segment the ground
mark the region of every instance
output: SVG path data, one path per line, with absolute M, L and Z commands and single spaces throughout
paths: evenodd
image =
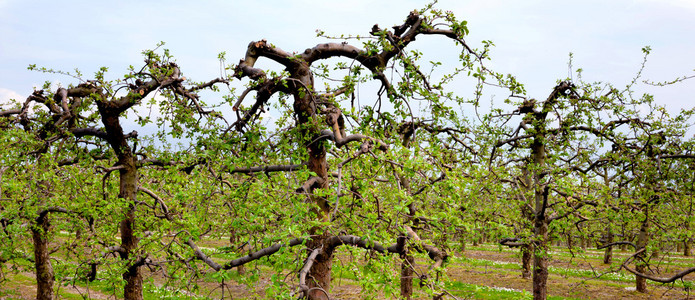
M 649 292 L 645 294 L 634 291 L 634 276 L 626 273 L 608 273 L 602 276 L 599 275 L 617 266 L 619 262 L 628 256 L 628 252 L 614 251 L 615 262 L 612 267 L 602 263 L 602 252 L 576 250 L 571 253 L 561 249 L 551 253 L 549 285 L 548 296 L 555 299 L 695 299 L 684 287 L 692 284 L 695 276 L 690 274 L 684 282 L 680 281 L 671 286 L 650 283 Z M 518 250 L 502 248 L 496 245 L 482 245 L 478 247 L 470 247 L 464 252 L 455 252 L 447 266 L 448 283 L 445 288 L 459 299 L 495 299 L 506 298 L 529 299 L 532 288 L 532 280 L 521 278 L 520 274 Z M 196 297 L 218 299 L 265 299 L 264 290 L 270 286 L 272 273 L 267 269 L 260 268 L 259 278 L 253 291 L 247 284 L 242 284 L 230 279 L 222 286 L 216 280 L 198 280 L 199 289 L 196 293 L 179 294 L 178 298 L 187 299 Z M 6 273 L 4 282 L 0 283 L 0 300 L 9 299 L 35 299 L 36 286 L 31 273 L 21 272 L 19 273 Z M 332 294 L 335 299 L 387 299 L 381 291 L 363 294 L 360 285 L 348 277 L 334 275 Z M 107 291 L 94 286 L 88 294 L 85 286 L 65 286 L 57 284 L 59 299 L 112 299 L 117 298 Z M 693 265 L 695 259 L 668 252 L 653 270 L 669 274 Z M 426 257 L 417 257 L 419 272 L 427 269 L 429 262 Z M 416 286 L 416 299 L 429 299 L 433 297 Z M 156 286 L 164 279 L 156 274 L 149 274 Z M 157 299 L 163 297 L 146 291 L 146 298 Z M 293 283 L 292 271 L 288 269 L 286 282 Z

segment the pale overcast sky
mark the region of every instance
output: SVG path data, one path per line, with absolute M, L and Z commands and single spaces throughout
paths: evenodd
M 109 66 L 112 76 L 123 74 L 128 65 L 140 66 L 142 62 L 140 52 L 163 40 L 179 62 L 185 75 L 196 80 L 208 80 L 219 75 L 218 53 L 226 50 L 228 61 L 236 63 L 243 55 L 248 42 L 264 38 L 286 51 L 299 51 L 325 41 L 316 37 L 316 28 L 331 34 L 367 34 L 376 22 L 384 29 L 401 23 L 411 10 L 424 7 L 427 2 L 410 0 L 369 1 L 365 0 L 217 1 L 46 1 L 0 0 L 0 103 L 6 103 L 9 98 L 23 99 L 32 92 L 32 87 L 54 77 L 26 70 L 29 64 L 64 70 L 80 69 L 88 77 L 101 66 Z M 573 1 L 541 0 L 508 1 L 498 0 L 473 1 L 461 0 L 440 0 L 436 8 L 453 11 L 460 19 L 468 20 L 470 32 L 467 43 L 479 48 L 481 39 L 495 42 L 492 65 L 495 70 L 516 75 L 526 85 L 530 97 L 544 98 L 557 81 L 568 76 L 568 54 L 573 51 L 575 59 L 574 66 L 584 68 L 584 78 L 593 81 L 609 81 L 624 87 L 639 68 L 642 58 L 641 48 L 650 45 L 653 51 L 644 74 L 645 79 L 661 81 L 695 73 L 695 0 L 591 0 Z M 657 95 L 657 101 L 674 109 L 695 106 L 695 79 L 675 86 L 654 91 L 649 87 L 644 89 Z M 437 47 L 422 42 L 414 45 L 436 53 Z M 70 78 L 58 77 L 61 82 L 72 82 Z

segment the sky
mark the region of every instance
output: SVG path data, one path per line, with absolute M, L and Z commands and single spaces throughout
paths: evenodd
M 225 51 L 230 62 L 236 63 L 242 57 L 249 42 L 264 39 L 287 51 L 302 51 L 326 40 L 315 36 L 318 28 L 329 34 L 367 34 L 374 24 L 387 28 L 401 23 L 411 10 L 425 7 L 428 2 L 411 0 L 377 0 L 207 1 L 46 1 L 0 0 L 0 104 L 6 104 L 9 98 L 23 99 L 46 80 L 57 80 L 63 83 L 76 82 L 69 77 L 44 74 L 26 70 L 29 64 L 68 71 L 78 68 L 88 77 L 101 67 L 106 65 L 114 77 L 124 74 L 129 65 L 142 66 L 141 50 L 153 48 L 161 40 L 176 58 L 186 77 L 201 81 L 220 76 L 218 54 Z M 585 81 L 609 81 L 620 87 L 628 84 L 639 69 L 642 61 L 642 47 L 650 46 L 652 51 L 643 74 L 643 79 L 662 81 L 695 74 L 695 0 L 610 0 L 557 1 L 543 0 L 505 1 L 440 0 L 435 8 L 453 11 L 459 19 L 467 20 L 470 34 L 466 40 L 472 47 L 480 47 L 480 40 L 494 41 L 491 66 L 497 71 L 514 74 L 526 87 L 530 97 L 544 99 L 557 81 L 568 76 L 568 59 L 570 51 L 574 54 L 573 69 L 582 67 Z M 695 106 L 695 78 L 667 88 L 640 87 L 656 96 L 656 101 L 674 111 Z M 441 45 L 426 41 L 412 44 L 447 61 L 447 52 L 440 52 Z

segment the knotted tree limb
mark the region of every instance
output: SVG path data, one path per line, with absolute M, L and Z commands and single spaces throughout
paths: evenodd
M 333 211 L 329 216 L 328 219 L 332 221 L 332 217 L 336 215 L 339 207 L 340 192 L 342 188 L 342 167 L 346 164 L 357 158 L 359 155 L 365 154 L 369 152 L 371 148 L 371 143 L 363 143 L 358 151 L 352 156 L 338 164 L 338 170 L 337 174 L 338 182 L 338 188 L 336 194 L 336 198 Z
M 323 139 L 327 139 L 333 141 L 338 148 L 339 148 L 351 142 L 360 141 L 366 139 L 375 144 L 377 149 L 383 151 L 388 151 L 388 146 L 383 141 L 360 134 L 353 134 L 345 136 L 341 135 L 339 131 L 335 130 L 334 131 L 326 130 L 322 130 L 319 140 Z
M 12 115 L 16 115 L 21 113 L 23 111 L 20 109 L 8 109 L 6 110 L 0 110 L 0 117 L 8 117 Z
M 303 267 L 299 273 L 299 287 L 302 292 L 304 297 L 307 298 L 309 297 L 309 293 L 311 289 L 309 287 L 306 283 L 306 278 L 311 269 L 311 268 L 316 260 L 316 258 L 321 251 L 321 248 L 315 248 L 310 254 L 307 258 L 305 263 Z M 323 292 L 327 295 L 326 291 Z
M 313 176 L 308 179 L 298 188 L 296 190 L 297 193 L 311 193 L 312 190 L 320 186 L 326 181 L 322 178 L 317 176 Z
M 521 240 L 517 238 L 505 238 L 499 241 L 499 242 L 501 245 L 513 248 L 517 247 L 521 247 L 527 245 L 527 243 L 523 242 L 521 242 Z
M 360 141 L 367 138 L 371 143 L 376 144 L 377 148 L 382 151 L 388 151 L 388 146 L 383 141 L 359 134 L 346 135 L 345 131 L 344 118 L 341 110 L 336 107 L 331 107 L 321 112 L 326 114 L 326 120 L 329 126 L 331 126 L 332 130 L 322 130 L 320 137 L 321 139 L 325 138 L 334 141 L 335 145 L 339 148 L 353 141 Z
M 49 208 L 42 209 L 42 210 L 38 212 L 38 216 L 36 219 L 38 223 L 39 218 L 40 219 L 41 219 L 45 218 L 48 213 L 60 212 L 61 213 L 71 213 L 73 212 L 69 210 L 62 207 L 47 207 Z
M 339 246 L 344 245 L 348 245 L 358 247 L 369 250 L 372 250 L 383 254 L 390 253 L 395 253 L 397 254 L 402 252 L 404 248 L 405 242 L 405 238 L 399 238 L 399 242 L 393 245 L 386 247 L 377 242 L 363 239 L 360 237 L 352 235 L 343 235 L 339 236 L 335 236 L 329 237 L 326 241 L 328 249 L 333 249 Z
M 96 166 L 95 168 L 104 172 L 104 176 L 102 178 L 102 190 L 103 198 L 105 201 L 107 197 L 106 190 L 106 181 L 111 173 L 112 172 L 118 170 L 122 170 L 126 168 L 122 165 L 118 165 L 109 168 L 105 168 L 101 166 Z
M 305 162 L 301 164 L 281 165 L 262 166 L 243 168 L 235 168 L 228 171 L 226 167 L 221 171 L 226 171 L 232 174 L 236 173 L 240 173 L 250 175 L 248 174 L 263 172 L 263 173 L 280 172 L 289 172 L 296 171 L 301 169 L 307 165 Z
M 597 247 L 597 250 L 603 249 L 609 247 L 615 246 L 618 245 L 630 245 L 635 249 L 639 248 L 634 243 L 627 241 L 617 241 L 619 242 L 615 242 L 607 244 Z
M 289 92 L 296 87 L 291 82 L 286 82 L 284 78 L 275 78 L 271 79 L 266 79 L 257 86 L 246 90 L 233 107 L 233 110 L 238 112 L 238 109 L 243 99 L 250 90 L 256 90 L 256 100 L 249 110 L 244 113 L 245 114 L 230 126 L 232 127 L 236 127 L 237 131 L 240 131 L 254 118 L 261 107 L 268 102 L 272 95 L 278 92 Z
M 459 33 L 449 29 L 440 29 L 430 28 L 436 26 L 428 23 L 426 19 L 413 10 L 402 25 L 394 27 L 395 32 L 380 29 L 376 24 L 370 33 L 374 36 L 384 37 L 390 42 L 392 47 L 386 47 L 377 54 L 345 43 L 323 43 L 311 48 L 307 48 L 304 52 L 295 55 L 270 44 L 265 40 L 256 41 L 249 43 L 245 57 L 239 63 L 235 69 L 235 77 L 239 78 L 248 77 L 252 80 L 260 82 L 270 82 L 275 80 L 267 80 L 265 72 L 253 66 L 259 57 L 265 57 L 285 66 L 293 78 L 307 85 L 314 82 L 308 67 L 316 61 L 335 57 L 342 57 L 354 59 L 372 72 L 374 78 L 380 81 L 387 92 L 390 96 L 397 97 L 395 90 L 383 72 L 387 67 L 392 58 L 402 54 L 403 49 L 415 40 L 416 36 L 420 34 L 433 35 L 443 35 L 455 40 L 465 46 L 467 51 L 472 52 L 463 41 Z M 316 106 L 307 110 L 303 108 L 302 111 L 310 111 L 309 115 L 314 115 Z M 296 86 L 293 91 L 299 91 Z M 313 90 L 307 92 L 313 95 Z
M 158 216 L 156 217 L 164 218 L 170 221 L 174 221 L 173 220 L 170 214 L 167 206 L 163 199 L 157 195 L 152 191 L 142 186 L 138 186 L 138 190 L 143 192 L 148 195 L 152 198 L 158 203 L 161 208 L 163 213 L 164 213 L 164 216 Z
M 200 249 L 194 242 L 190 237 L 186 242 L 186 243 L 194 252 L 195 257 L 205 263 L 216 271 L 220 271 L 224 268 L 219 264 L 214 261 L 208 256 L 201 251 Z
M 123 247 L 119 246 L 109 246 L 111 247 L 107 247 L 106 252 L 105 250 L 102 254 L 102 257 L 105 257 L 114 252 L 119 254 L 119 256 L 123 257 L 127 257 L 127 252 Z
M 436 262 L 430 267 L 430 270 L 438 268 L 442 266 L 444 262 L 448 257 L 448 255 L 445 251 L 441 250 L 434 246 L 425 243 L 421 241 L 420 237 L 408 226 L 404 226 L 407 234 L 408 238 L 415 241 L 419 243 L 419 244 L 427 253 L 430 258 Z M 423 279 L 426 279 L 427 275 L 423 273 Z M 421 251 L 417 245 L 416 248 L 419 251 Z
M 644 247 L 629 257 L 622 263 L 621 268 L 623 268 L 637 276 L 645 278 L 656 282 L 663 283 L 670 283 L 682 278 L 691 273 L 695 272 L 695 267 L 688 268 L 672 276 L 673 277 L 665 278 L 657 277 L 639 272 L 630 268 L 628 265 L 630 263 L 634 260 L 636 256 L 640 254 L 646 250 Z
M 246 256 L 230 261 L 223 265 L 216 263 L 199 249 L 192 239 L 189 238 L 186 243 L 194 252 L 196 258 L 204 262 L 216 271 L 231 269 L 235 267 L 240 266 L 263 257 L 271 255 L 279 251 L 283 246 L 291 247 L 303 244 L 307 240 L 302 238 L 296 238 L 291 240 L 287 243 L 278 243 L 266 248 L 250 253 Z
M 446 177 L 446 173 L 442 172 L 437 178 L 431 179 L 429 180 L 429 184 L 424 185 L 419 188 L 418 190 L 413 193 L 412 192 L 412 196 L 416 196 L 422 193 L 429 187 L 430 187 L 436 183 L 445 179 Z

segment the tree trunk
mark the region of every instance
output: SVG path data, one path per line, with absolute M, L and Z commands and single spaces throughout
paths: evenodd
M 50 260 L 47 233 L 50 226 L 47 214 L 46 213 L 39 216 L 36 220 L 37 224 L 31 228 L 34 245 L 34 260 L 36 272 L 37 288 L 36 300 L 52 300 L 54 296 L 53 287 L 54 281 L 55 281 L 53 269 Z
M 683 241 L 683 255 L 686 256 L 691 256 L 691 249 L 690 244 L 692 240 L 691 241 L 690 237 L 686 237 Z M 685 227 L 684 225 L 685 232 L 689 232 L 690 228 L 690 226 L 689 222 L 686 222 Z
M 683 242 L 683 255 L 686 256 L 691 256 L 691 249 L 690 242 L 688 238 L 686 238 Z
M 403 254 L 402 257 L 403 261 L 401 265 L 401 273 L 400 288 L 401 298 L 410 300 L 412 296 L 413 290 L 413 271 L 412 267 L 415 263 L 414 256 L 407 254 Z
M 605 248 L 603 263 L 606 264 L 611 264 L 613 255 L 612 254 L 612 246 L 610 246 Z M 605 244 L 609 244 L 613 242 L 614 238 L 612 233 L 609 229 L 606 235 Z
M 143 284 L 142 273 L 140 269 L 140 264 L 135 258 L 135 261 L 131 261 L 127 270 L 122 276 L 126 283 L 124 289 L 124 299 L 129 300 L 143 300 L 142 292 Z M 121 255 L 121 259 L 128 260 L 132 254 L 133 255 L 138 243 L 137 237 L 134 235 L 135 207 L 131 206 L 126 214 L 126 218 L 121 223 L 121 246 L 125 251 Z
M 581 248 L 584 251 L 586 251 L 588 242 L 588 238 L 582 235 L 580 238 Z
M 330 290 L 332 259 L 332 255 L 333 249 L 324 246 L 327 235 L 322 235 L 314 238 L 307 243 L 307 249 L 314 249 L 322 247 L 324 250 L 319 253 L 310 270 L 307 280 L 307 284 L 310 290 L 308 295 L 308 299 L 313 300 L 328 300 L 329 298 L 328 294 Z
M 299 66 L 294 66 L 290 68 L 291 77 L 302 83 L 304 87 L 296 89 L 293 93 L 294 102 L 293 107 L 298 120 L 299 126 L 304 126 L 302 134 L 307 137 L 313 137 L 320 134 L 320 130 L 313 122 L 312 118 L 316 116 L 317 109 L 313 94 L 314 78 L 308 65 L 303 64 Z M 332 259 L 332 249 L 327 252 L 325 246 L 323 251 L 318 255 L 311 269 L 308 277 L 312 279 L 307 283 L 311 291 L 308 299 L 328 299 L 328 294 L 330 287 Z M 328 188 L 328 166 L 326 158 L 326 148 L 323 143 L 311 143 L 308 147 L 309 157 L 307 166 L 308 170 L 315 173 L 321 180 L 315 188 L 324 189 Z M 313 195 L 310 197 L 316 205 L 317 219 L 323 222 L 330 222 L 330 206 L 326 198 Z M 324 241 L 328 236 L 322 232 L 322 228 L 315 227 L 310 230 L 310 234 L 315 236 L 308 244 L 309 249 L 315 249 L 324 245 Z
M 548 186 L 543 183 L 542 176 L 545 166 L 546 151 L 545 144 L 545 113 L 535 115 L 538 122 L 537 132 L 531 145 L 531 157 L 533 161 L 534 172 L 532 177 L 534 190 L 534 211 L 533 216 L 535 245 L 534 250 L 533 291 L 533 298 L 536 300 L 547 300 L 548 257 L 548 221 L 546 217 L 546 212 L 548 197 Z M 548 99 L 544 105 L 544 109 L 548 108 L 550 103 Z
M 535 223 L 535 236 L 538 242 L 537 246 L 534 250 L 533 288 L 533 300 L 543 300 L 547 299 L 548 260 L 548 253 L 547 238 L 548 224 L 543 220 L 538 219 Z
M 135 233 L 136 209 L 138 186 L 138 174 L 136 164 L 136 159 L 133 155 L 131 146 L 129 145 L 120 122 L 119 117 L 124 107 L 108 101 L 96 101 L 107 136 L 107 141 L 118 157 L 119 177 L 119 191 L 118 198 L 129 205 L 120 223 L 121 247 L 119 254 L 122 260 L 128 261 L 127 270 L 122 274 L 125 284 L 123 296 L 125 300 L 142 300 L 143 280 L 140 268 L 142 264 L 141 257 L 130 257 L 136 254 L 139 241 Z
M 521 245 L 522 259 L 522 278 L 527 279 L 531 278 L 532 273 L 531 270 L 531 260 L 533 253 L 533 248 L 530 244 L 526 244 L 522 246 Z
M 141 270 L 139 266 L 130 266 L 127 271 L 123 275 L 123 277 L 126 282 L 124 289 L 124 299 L 129 300 L 142 300 L 143 298 L 142 289 L 143 291 L 143 283 L 142 274 Z
M 136 208 L 134 204 L 130 204 L 120 225 L 121 241 L 121 246 L 124 250 L 120 257 L 125 260 L 130 260 L 130 264 L 127 270 L 122 276 L 126 283 L 124 289 L 124 299 L 129 300 L 139 300 L 143 299 L 142 291 L 143 285 L 142 273 L 140 267 L 139 257 L 130 257 L 135 253 L 139 241 L 134 231 L 135 225 L 135 218 Z M 134 159 L 129 151 L 121 153 L 119 163 L 124 168 L 120 170 L 120 188 L 119 197 L 129 202 L 133 202 L 136 200 L 137 184 L 137 170 L 135 164 Z
M 649 237 L 648 230 L 649 226 L 648 215 L 643 222 L 641 226 L 637 241 L 637 251 L 645 249 L 648 242 Z M 635 261 L 636 265 L 636 271 L 640 273 L 646 273 L 647 269 L 646 260 L 646 254 L 643 250 L 640 254 L 638 254 Z M 646 293 L 647 289 L 646 278 L 636 275 L 636 290 L 639 292 Z
M 315 249 L 323 246 L 324 251 L 320 252 L 310 270 L 309 275 L 308 285 L 311 290 L 308 297 L 311 300 L 329 300 L 328 294 L 330 289 L 332 261 L 332 255 L 333 249 L 324 248 L 325 241 L 329 236 L 321 232 L 323 229 L 315 227 L 310 230 L 311 235 L 315 236 L 312 240 L 307 243 L 308 249 Z M 330 209 L 326 198 L 322 197 L 312 196 L 318 207 L 318 219 L 327 222 L 329 221 Z M 325 156 L 325 149 L 322 153 L 322 161 L 318 162 L 318 166 L 322 169 L 312 169 L 311 164 L 309 169 L 315 172 L 321 177 L 324 178 L 324 182 L 320 188 L 327 188 L 327 172 Z M 312 156 L 311 162 L 316 158 Z
M 465 232 L 461 229 L 456 229 L 456 238 L 458 239 L 459 243 L 459 248 L 460 253 L 465 253 L 466 243 L 465 236 L 466 238 Z

